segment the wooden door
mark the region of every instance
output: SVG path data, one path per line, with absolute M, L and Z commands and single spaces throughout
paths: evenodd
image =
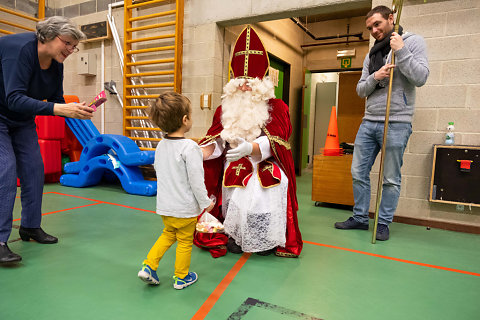
M 337 117 L 339 141 L 342 142 L 353 143 L 355 140 L 356 134 L 364 116 L 365 106 L 365 100 L 359 97 L 356 92 L 356 86 L 361 76 L 361 71 L 354 71 L 352 72 L 343 72 L 339 74 L 339 85 Z

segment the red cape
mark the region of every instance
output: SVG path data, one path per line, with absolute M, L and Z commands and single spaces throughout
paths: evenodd
M 290 121 L 288 106 L 282 100 L 276 99 L 270 99 L 268 103 L 271 107 L 270 112 L 271 121 L 262 129 L 270 141 L 273 156 L 288 178 L 287 215 L 286 238 L 286 244 L 284 248 L 277 248 L 276 255 L 280 256 L 293 257 L 299 256 L 303 246 L 303 243 L 298 225 L 297 215 L 298 205 L 296 194 L 296 182 L 293 159 L 288 140 L 291 134 L 292 129 Z M 214 159 L 204 161 L 205 179 L 206 187 L 209 195 L 215 195 L 217 199 L 215 207 L 211 213 L 221 221 L 223 221 L 221 210 L 219 207 L 222 203 L 221 199 L 223 174 L 224 170 L 224 155 Z M 218 257 L 226 254 L 226 250 L 227 236 L 223 234 L 216 234 L 196 233 L 194 240 L 194 244 L 210 251 L 213 257 Z M 209 143 L 217 139 L 223 129 L 221 122 L 222 107 L 220 105 L 217 109 L 213 118 L 212 124 L 205 137 L 198 143 L 201 145 Z

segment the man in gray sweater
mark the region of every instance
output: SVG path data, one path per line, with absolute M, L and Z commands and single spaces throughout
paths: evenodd
M 386 150 L 384 160 L 384 173 L 382 197 L 379 210 L 379 221 L 376 238 L 383 241 L 389 239 L 389 230 L 388 225 L 392 222 L 400 194 L 401 178 L 401 168 L 403 161 L 403 155 L 409 138 L 412 132 L 412 127 L 411 123 L 414 111 L 415 97 L 415 89 L 425 84 L 429 73 L 425 42 L 421 36 L 410 33 L 404 33 L 400 25 L 398 33 L 394 32 L 394 17 L 390 8 L 383 6 L 377 6 L 366 15 L 366 27 L 376 40 L 374 45 L 365 59 L 363 65 L 362 75 L 357 85 L 357 94 L 363 98 L 367 98 L 366 103 L 365 115 L 356 136 L 351 170 L 353 181 L 354 205 L 353 216 L 343 222 L 334 223 L 337 229 L 361 229 L 368 230 L 368 214 L 370 202 L 370 171 L 382 146 L 390 70 L 394 69 L 390 111 Z M 392 49 L 395 54 L 395 65 L 391 64 L 391 55 Z

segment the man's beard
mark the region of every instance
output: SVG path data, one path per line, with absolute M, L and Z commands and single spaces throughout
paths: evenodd
M 224 129 L 221 133 L 221 138 L 229 143 L 233 149 L 238 143 L 236 138 L 242 138 L 249 142 L 251 142 L 261 135 L 261 128 L 267 123 L 270 118 L 268 100 L 254 101 L 252 91 L 244 91 L 239 90 L 222 98 L 222 110 L 221 121 Z

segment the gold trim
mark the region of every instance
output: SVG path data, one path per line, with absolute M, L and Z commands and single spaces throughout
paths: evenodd
M 239 174 L 240 176 L 241 170 L 247 170 L 247 168 L 242 166 L 244 165 L 241 163 L 240 162 L 237 166 L 233 166 L 232 169 L 235 169 L 235 174 L 238 178 Z
M 280 252 L 276 251 L 275 254 L 276 256 L 283 257 L 294 258 L 298 258 L 298 255 L 293 254 L 289 253 Z
M 262 128 L 264 129 L 264 131 L 269 139 L 279 144 L 280 145 L 284 146 L 287 150 L 290 150 L 291 148 L 290 143 L 281 138 L 277 136 L 274 136 L 270 135 L 270 134 L 266 128 Z
M 263 127 L 262 130 L 264 131 L 268 138 L 273 152 L 274 152 L 276 160 L 280 158 L 279 157 L 276 150 L 275 145 L 272 141 L 284 146 L 287 150 L 290 150 L 290 144 L 281 138 L 277 136 L 272 136 L 266 128 L 267 127 Z M 288 176 L 287 172 L 283 164 L 279 160 L 278 164 L 285 174 Z
M 276 165 L 273 162 L 265 160 L 265 162 L 270 163 L 270 164 L 272 167 L 272 172 L 271 170 L 272 177 L 279 180 L 279 182 L 275 184 L 268 186 L 264 186 L 261 179 L 259 175 L 260 169 L 260 165 L 263 161 L 257 164 L 257 177 L 259 181 L 262 188 L 266 189 L 274 187 L 280 185 L 281 181 L 281 174 L 280 172 L 280 177 L 275 177 L 273 173 L 273 166 Z M 267 169 L 266 167 L 264 170 Z M 280 171 L 280 168 L 279 169 Z
M 212 142 L 214 139 L 215 141 L 217 137 L 220 136 L 220 133 L 219 133 L 215 135 L 209 135 L 205 136 L 200 139 L 201 140 L 205 139 L 206 140 L 198 144 L 201 145 L 199 146 Z
M 252 54 L 263 55 L 263 51 L 255 50 L 243 50 L 245 51 L 240 51 L 236 53 L 235 52 L 235 56 L 250 54 Z
M 247 186 L 245 185 L 232 185 L 226 186 L 225 183 L 225 173 L 224 171 L 222 182 L 222 186 L 226 188 L 231 188 L 235 187 L 244 188 Z M 245 180 L 253 175 L 253 172 L 252 172 L 246 176 L 242 181 L 243 184 Z
M 246 186 L 246 184 L 244 185 L 245 180 L 253 175 L 253 164 L 252 166 L 252 170 L 242 181 L 242 185 L 232 185 L 226 186 L 225 183 L 225 179 L 227 170 L 231 167 L 229 166 L 234 162 L 229 162 L 226 168 L 224 169 L 222 181 L 222 186 L 226 188 L 230 188 L 235 187 L 245 188 Z M 231 170 L 234 170 L 232 166 Z M 251 160 L 246 159 L 249 161 Z M 249 168 L 244 168 L 247 169 Z M 251 162 L 250 163 L 251 165 Z
M 244 76 L 247 76 L 248 74 L 248 68 L 249 58 L 249 54 L 245 54 L 244 65 Z M 250 32 L 251 28 L 249 27 L 247 27 L 246 42 L 246 49 L 247 53 L 249 51 L 250 43 Z
M 209 246 L 204 245 L 200 244 L 197 243 L 197 245 L 203 248 L 208 249 L 227 249 L 226 245 Z M 195 233 L 201 233 L 199 232 L 195 230 Z

